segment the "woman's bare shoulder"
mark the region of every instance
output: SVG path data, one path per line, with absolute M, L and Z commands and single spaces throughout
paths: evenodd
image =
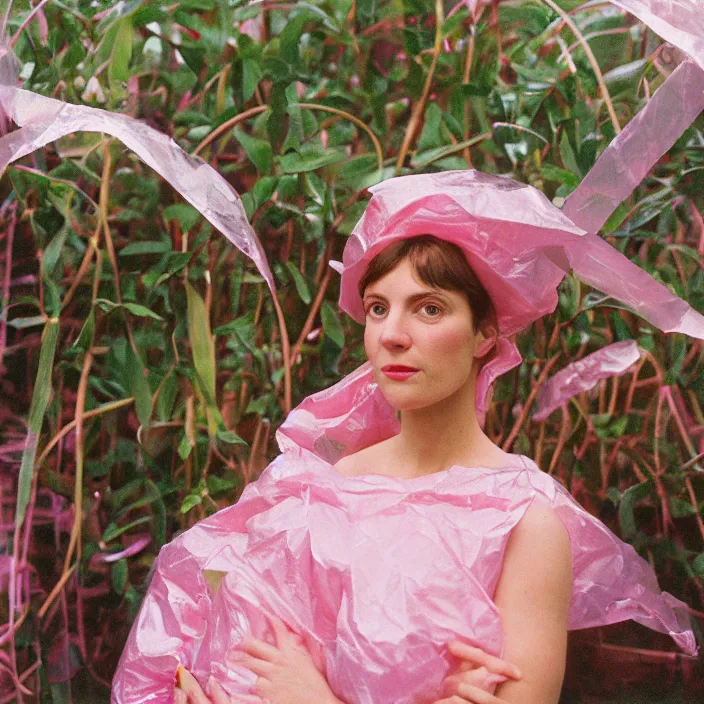
M 343 457 L 334 465 L 335 469 L 345 476 L 354 476 L 372 473 L 379 473 L 381 468 L 386 465 L 386 458 L 388 457 L 390 440 L 385 440 Z

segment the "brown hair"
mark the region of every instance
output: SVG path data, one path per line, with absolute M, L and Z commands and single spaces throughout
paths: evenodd
M 472 314 L 475 331 L 487 323 L 495 321 L 495 311 L 491 299 L 467 260 L 462 250 L 457 245 L 431 235 L 426 234 L 397 241 L 385 248 L 372 259 L 359 283 L 358 290 L 362 298 L 366 288 L 385 276 L 407 257 L 420 281 L 433 288 L 458 291 L 465 295 L 469 303 Z

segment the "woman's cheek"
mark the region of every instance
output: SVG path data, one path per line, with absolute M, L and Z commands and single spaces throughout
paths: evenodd
M 429 351 L 434 355 L 438 354 L 443 356 L 446 359 L 454 357 L 463 357 L 470 348 L 470 332 L 464 325 L 447 324 L 436 326 L 427 333 L 426 340 L 430 347 Z

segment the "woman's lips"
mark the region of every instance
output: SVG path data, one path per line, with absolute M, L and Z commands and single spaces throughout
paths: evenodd
M 389 378 L 398 381 L 405 381 L 414 375 L 419 371 L 417 368 L 409 367 L 402 365 L 386 365 L 380 370 Z

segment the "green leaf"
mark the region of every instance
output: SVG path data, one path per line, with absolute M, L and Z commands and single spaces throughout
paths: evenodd
M 283 138 L 283 132 L 288 105 L 285 84 L 276 81 L 270 90 L 268 103 L 270 110 L 268 117 L 266 119 L 268 137 L 273 149 L 278 149 Z M 287 71 L 290 68 L 286 66 Z
M 258 59 L 252 58 L 245 58 L 242 63 L 242 99 L 244 103 L 251 98 L 264 74 L 262 67 Z
M 630 487 L 623 493 L 619 507 L 619 521 L 623 539 L 632 539 L 638 532 L 634 514 L 634 504 L 649 495 L 651 489 L 650 482 L 648 481 Z
M 258 179 L 251 192 L 254 200 L 254 205 L 258 208 L 272 197 L 278 185 L 279 180 L 278 177 L 272 176 L 266 176 Z
M 187 434 L 184 433 L 179 443 L 177 451 L 179 456 L 181 460 L 185 461 L 191 453 L 192 449 L 193 449 Z
M 156 241 L 144 241 L 131 243 L 124 247 L 118 254 L 119 257 L 152 254 L 162 254 L 171 252 L 172 248 L 172 243 L 167 240 L 160 240 Z
M 368 174 L 376 169 L 377 165 L 377 159 L 375 155 L 371 154 L 364 154 L 347 159 L 340 167 L 337 173 L 338 178 L 346 180 L 349 179 L 354 179 L 360 176 Z
M 163 322 L 163 318 L 146 307 L 136 303 L 128 302 L 120 304 L 104 299 L 96 299 L 96 304 L 103 310 L 110 312 L 116 309 L 125 309 L 134 315 L 141 317 L 148 317 L 158 321 Z
M 309 12 L 301 12 L 290 18 L 280 35 L 280 57 L 284 62 L 290 66 L 294 66 L 298 64 L 299 60 L 299 48 L 300 38 L 306 23 L 311 19 Z
M 7 325 L 16 329 L 24 329 L 38 325 L 42 325 L 46 323 L 46 316 L 41 315 L 27 317 L 15 318 L 7 322 Z
M 194 9 L 197 10 L 211 10 L 215 9 L 216 5 L 216 0 L 180 0 L 179 4 L 181 7 Z
M 208 125 L 212 127 L 212 122 L 210 117 L 198 111 L 187 109 L 176 113 L 172 118 L 174 125 L 191 127 L 196 126 Z
M 443 37 L 447 37 L 462 26 L 468 16 L 468 11 L 464 8 L 448 17 L 444 21 L 442 27 L 442 33 Z
M 134 315 L 141 317 L 148 317 L 153 319 L 159 321 L 163 322 L 163 318 L 149 309 L 142 305 L 130 302 L 125 302 L 122 306 Z
M 185 497 L 180 509 L 181 513 L 185 514 L 197 505 L 202 504 L 202 496 L 197 494 L 189 494 Z
M 38 440 L 41 432 L 52 388 L 51 380 L 59 330 L 58 320 L 49 320 L 43 332 L 37 374 L 35 379 L 29 413 L 27 438 L 21 461 L 18 483 L 15 522 L 15 530 L 19 531 L 22 525 L 30 499 L 35 467 L 35 459 Z
M 216 392 L 216 370 L 214 340 L 211 333 L 209 316 L 202 298 L 188 282 L 186 282 L 188 322 L 189 339 L 191 344 L 194 366 L 202 387 L 210 414 L 208 426 L 211 438 L 216 431 L 214 410 L 217 410 L 215 406 Z
M 116 593 L 121 594 L 123 593 L 128 581 L 128 564 L 126 558 L 122 558 L 113 564 L 111 570 L 111 583 L 113 588 Z
M 152 396 L 149 384 L 144 374 L 144 367 L 141 360 L 134 352 L 130 344 L 126 345 L 126 369 L 127 381 L 130 394 L 135 398 L 135 410 L 140 424 L 144 426 L 148 426 L 151 418 L 152 402 Z
M 322 324 L 325 335 L 336 344 L 340 348 L 344 347 L 345 337 L 341 322 L 336 311 L 328 301 L 325 301 L 322 306 L 321 313 Z
M 235 479 L 226 479 L 213 475 L 208 475 L 207 484 L 209 494 L 215 494 L 230 490 L 239 484 Z
M 704 552 L 703 552 L 697 556 L 694 561 L 692 566 L 695 573 L 700 576 L 704 576 Z
M 602 228 L 602 234 L 609 234 L 618 228 L 629 214 L 631 210 L 630 204 L 626 201 L 618 206 L 606 221 Z
M 417 147 L 418 151 L 423 151 L 428 149 L 441 147 L 443 148 L 447 147 L 447 141 L 442 134 L 443 122 L 442 117 L 443 115 L 442 110 L 437 103 L 431 102 L 426 108 L 422 131 L 418 141 Z
M 127 82 L 130 76 L 129 69 L 129 64 L 131 59 L 134 37 L 134 33 L 131 18 L 127 16 L 118 21 L 118 26 L 108 69 L 108 78 L 111 90 L 118 96 L 124 95 L 125 91 L 121 83 Z
M 189 232 L 198 223 L 202 216 L 200 212 L 191 205 L 183 203 L 176 203 L 165 208 L 163 213 L 164 221 L 167 223 L 174 219 L 178 219 L 182 232 Z M 171 250 L 170 246 L 167 251 Z
M 560 152 L 564 166 L 570 171 L 575 174 L 580 174 L 580 171 L 575 154 L 566 131 L 563 131 L 560 143 Z
M 90 350 L 93 344 L 95 329 L 95 309 L 93 306 L 84 324 L 78 337 L 72 346 L 72 349 L 83 352 Z
M 157 413 L 159 420 L 164 421 L 170 420 L 173 410 L 178 390 L 178 383 L 175 373 L 168 373 L 161 383 L 159 394 L 157 397 Z
M 273 152 L 270 143 L 263 139 L 253 137 L 248 135 L 241 130 L 234 130 L 234 135 L 243 148 L 247 156 L 257 169 L 263 175 L 268 175 L 271 171 L 273 164 Z
M 629 328 L 617 311 L 611 311 L 609 317 L 613 326 L 617 342 L 618 341 L 633 339 L 633 337 Z
M 647 59 L 640 59 L 616 67 L 603 74 L 604 81 L 609 91 L 613 95 L 619 92 L 627 90 L 636 91 L 637 87 L 641 80 L 643 73 L 648 61 Z
M 216 435 L 217 439 L 225 443 L 230 444 L 242 445 L 247 446 L 247 443 L 238 435 L 234 431 L 228 430 L 219 430 Z
M 547 180 L 556 182 L 574 189 L 579 185 L 581 179 L 577 175 L 565 169 L 560 168 L 552 164 L 544 164 L 541 168 L 541 175 Z
M 102 535 L 102 540 L 104 543 L 108 543 L 135 527 L 142 525 L 152 520 L 152 516 L 143 516 L 125 525 L 121 526 L 114 522 L 109 523 Z
M 290 261 L 286 263 L 287 269 L 294 280 L 297 291 L 300 297 L 305 304 L 310 304 L 311 300 L 312 300 L 310 291 L 306 280 L 295 265 Z
M 621 494 L 620 490 L 616 487 L 611 486 L 606 490 L 606 494 L 615 506 L 619 506 L 618 505 L 621 499 Z
M 696 511 L 690 502 L 673 497 L 669 497 L 669 502 L 670 512 L 673 518 L 680 518 L 696 514 Z
M 284 153 L 291 151 L 299 152 L 306 136 L 303 120 L 303 113 L 298 103 L 297 89 L 295 83 L 291 83 L 286 89 L 285 93 L 288 106 L 287 111 L 289 117 L 288 122 L 288 131 L 280 151 Z
M 285 173 L 297 173 L 311 171 L 339 162 L 347 158 L 346 153 L 341 149 L 332 148 L 326 149 L 319 147 L 315 149 L 309 149 L 301 153 L 292 152 L 278 157 L 277 161 L 281 169 Z
M 45 249 L 42 255 L 42 266 L 46 275 L 51 276 L 53 274 L 60 255 L 64 247 L 69 229 L 65 224 L 52 239 Z

